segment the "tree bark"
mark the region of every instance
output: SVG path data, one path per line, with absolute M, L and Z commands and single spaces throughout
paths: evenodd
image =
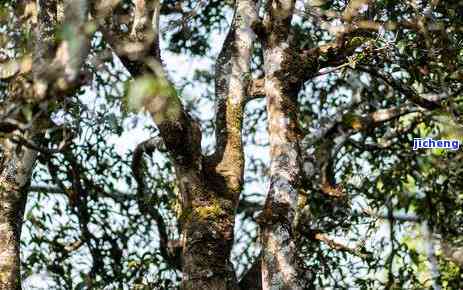
M 234 220 L 243 184 L 244 160 L 242 141 L 242 124 L 244 107 L 250 80 L 250 63 L 253 46 L 253 41 L 257 38 L 250 27 L 257 19 L 256 1 L 242 0 L 235 2 L 235 11 L 233 21 L 216 64 L 216 136 L 217 144 L 215 153 L 204 161 L 204 171 L 207 189 L 213 190 L 209 193 L 192 194 L 192 200 L 191 209 L 186 208 L 187 212 L 192 210 L 192 214 L 187 220 L 184 227 L 185 246 L 184 251 L 184 289 L 239 289 L 230 257 L 234 235 Z
M 180 99 L 162 66 L 159 44 L 159 31 L 160 1 L 135 1 L 135 17 L 130 35 L 121 31 L 108 29 L 105 23 L 111 23 L 111 9 L 101 9 L 94 7 L 97 18 L 103 20 L 101 27 L 106 39 L 134 78 L 151 76 L 163 84 L 163 92 L 140 97 L 138 109 L 144 109 L 149 112 L 158 128 L 174 166 L 179 187 L 182 212 L 180 219 L 183 242 L 183 255 L 182 268 L 183 276 L 182 289 L 238 289 L 235 272 L 230 260 L 230 255 L 233 243 L 235 215 L 243 182 L 244 161 L 242 143 L 242 122 L 244 106 L 250 79 L 250 60 L 255 36 L 251 28 L 252 23 L 257 19 L 256 1 L 242 0 L 235 2 L 235 12 L 233 22 L 217 62 L 216 73 L 217 114 L 216 151 L 212 156 L 203 156 L 201 152 L 201 132 L 199 127 L 182 106 Z M 142 50 L 127 54 L 123 48 L 126 41 L 141 43 Z M 154 23 L 153 27 L 146 23 Z
M 27 199 L 28 186 L 37 155 L 36 151 L 30 149 L 12 142 L 8 139 L 0 140 L 3 151 L 1 156 L 0 165 L 0 289 L 21 289 L 20 280 L 20 238 L 25 204 Z
M 263 289 L 283 289 L 292 290 L 303 289 L 298 283 L 298 272 L 296 252 L 296 243 L 292 226 L 297 208 L 298 191 L 301 180 L 300 153 L 299 143 L 301 137 L 298 126 L 297 113 L 297 95 L 300 88 L 300 84 L 297 78 L 292 78 L 296 63 L 288 39 L 295 1 L 284 1 L 268 1 L 263 24 L 266 32 L 264 48 L 265 91 L 267 98 L 267 108 L 269 124 L 270 162 L 270 186 L 263 213 L 261 238 L 262 246 L 262 277 Z

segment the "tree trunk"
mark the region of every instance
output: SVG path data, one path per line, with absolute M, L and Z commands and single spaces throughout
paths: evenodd
M 217 121 L 216 138 L 217 144 L 215 153 L 211 156 L 204 157 L 201 152 L 201 130 L 183 107 L 180 99 L 162 66 L 159 44 L 159 20 L 161 9 L 160 1 L 141 1 L 135 1 L 135 17 L 130 35 L 113 33 L 102 24 L 103 34 L 130 73 L 135 78 L 150 76 L 165 85 L 165 90 L 154 95 L 141 96 L 136 102 L 135 109 L 144 109 L 150 113 L 157 127 L 174 166 L 179 187 L 182 210 L 181 223 L 183 243 L 183 255 L 182 268 L 183 276 L 182 289 L 219 289 L 228 290 L 239 289 L 230 259 L 233 242 L 235 214 L 243 184 L 244 158 L 242 142 L 242 121 L 247 91 L 250 80 L 250 62 L 255 35 L 251 28 L 257 18 L 256 1 L 248 0 L 236 0 L 233 22 L 217 61 L 216 72 Z M 142 44 L 143 50 L 131 55 L 117 49 L 127 40 Z M 100 12 L 97 6 L 93 12 L 97 15 L 96 19 L 110 19 L 114 16 L 110 9 Z M 155 69 L 146 62 L 151 63 L 153 59 L 158 63 Z M 144 25 L 152 22 L 155 25 Z
M 282 289 L 293 290 L 302 289 L 297 282 L 298 275 L 296 259 L 296 247 L 292 225 L 297 207 L 298 191 L 301 177 L 300 162 L 299 134 L 297 115 L 297 95 L 301 85 L 291 79 L 293 66 L 296 62 L 292 60 L 291 48 L 288 40 L 289 30 L 295 1 L 268 1 L 267 12 L 263 23 L 267 32 L 264 44 L 265 91 L 267 98 L 267 108 L 269 124 L 270 162 L 270 186 L 263 214 L 262 239 L 262 277 L 263 289 Z
M 246 0 L 235 1 L 235 11 L 233 21 L 216 64 L 216 136 L 217 144 L 215 153 L 211 156 L 206 158 L 201 170 L 205 185 L 197 187 L 200 192 L 190 191 L 191 203 L 191 208 L 185 207 L 188 217 L 184 227 L 184 236 L 185 240 L 183 269 L 184 275 L 184 289 L 219 289 L 228 290 L 239 289 L 234 270 L 230 260 L 230 256 L 233 244 L 235 216 L 243 184 L 244 160 L 242 141 L 242 128 L 243 114 L 247 92 L 250 80 L 250 62 L 254 41 L 256 37 L 250 26 L 257 20 L 256 1 Z
M 225 196 L 221 196 L 221 192 L 215 192 L 205 187 L 193 185 L 192 189 L 193 199 L 191 204 L 191 208 L 185 211 L 185 222 L 183 226 L 184 247 L 183 252 L 183 289 L 187 290 L 194 289 L 206 289 L 229 290 L 238 289 L 234 269 L 230 260 L 230 255 L 233 244 L 234 228 L 235 206 L 233 200 Z
M 37 152 L 14 143 L 8 139 L 0 140 L 3 152 L 2 152 L 0 164 L 0 289 L 20 289 L 20 238 L 25 204 L 27 199 L 27 193 L 31 175 L 36 160 Z

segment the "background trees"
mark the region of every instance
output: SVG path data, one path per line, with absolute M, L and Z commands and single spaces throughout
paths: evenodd
M 461 138 L 462 25 L 463 3 L 456 1 L 164 1 L 1 1 L 0 98 L 1 163 L 0 244 L 0 289 L 18 286 L 18 250 L 23 207 L 27 197 L 22 234 L 22 272 L 25 288 L 40 287 L 63 289 L 112 288 L 163 288 L 262 289 L 309 289 L 313 287 L 353 288 L 458 288 L 462 279 L 462 202 L 459 151 L 427 150 L 411 151 L 414 137 Z

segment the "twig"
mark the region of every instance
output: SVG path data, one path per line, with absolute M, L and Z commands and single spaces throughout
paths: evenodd
M 345 63 L 336 67 L 325 70 L 326 71 L 316 73 L 313 77 L 314 78 L 334 72 L 342 68 L 347 67 L 352 63 L 350 62 L 346 62 L 348 63 Z
M 314 233 L 316 234 L 312 237 L 316 240 L 322 242 L 332 249 L 334 250 L 347 252 L 351 254 L 362 258 L 365 258 L 370 254 L 365 252 L 360 248 L 356 247 L 351 247 L 337 241 L 330 237 L 326 234 L 322 233 Z

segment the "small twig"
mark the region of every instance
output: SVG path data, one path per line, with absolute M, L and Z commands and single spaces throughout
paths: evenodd
M 112 199 L 118 202 L 129 201 L 135 200 L 134 196 L 133 194 L 129 192 L 125 192 L 114 189 L 110 192 L 105 191 L 107 190 L 98 190 L 98 193 L 102 195 L 103 197 L 107 197 Z M 47 186 L 39 185 L 31 185 L 29 189 L 29 191 L 34 192 L 40 192 L 54 194 L 58 194 L 67 195 L 67 193 L 62 188 L 58 187 Z
M 315 233 L 314 238 L 316 240 L 322 242 L 332 249 L 334 250 L 347 252 L 351 254 L 362 258 L 366 258 L 369 254 L 365 252 L 361 252 L 363 251 L 357 247 L 351 247 L 337 241 L 330 237 L 326 234 L 322 233 Z
M 55 149 L 51 149 L 44 147 L 41 146 L 19 135 L 14 135 L 11 139 L 12 141 L 20 145 L 23 145 L 29 148 L 44 154 L 51 155 L 61 152 L 59 150 Z
M 41 146 L 30 140 L 29 140 L 22 136 L 17 134 L 14 134 L 11 138 L 12 141 L 18 144 L 23 145 L 29 148 L 37 151 L 44 154 L 51 155 L 63 152 L 63 150 L 67 148 L 71 143 L 71 140 L 68 138 L 63 140 L 58 146 L 58 148 L 54 149 L 48 148 Z
M 68 252 L 72 252 L 78 250 L 83 244 L 84 246 L 84 241 L 83 241 L 80 239 L 76 241 L 65 246 L 64 249 Z
M 348 67 L 351 63 L 352 62 L 349 62 L 345 63 L 336 67 L 328 69 L 324 71 L 321 71 L 315 74 L 313 77 L 314 78 L 334 72 L 345 67 Z
M 162 28 L 162 33 L 165 33 L 172 29 L 173 29 L 178 26 L 184 27 L 191 19 L 197 15 L 198 15 L 198 11 L 197 10 L 203 7 L 207 4 L 207 1 L 199 1 L 192 10 L 185 15 L 184 15 L 179 19 L 170 21 L 168 25 L 163 30 Z M 183 10 L 181 13 L 183 14 Z
M 392 217 L 393 221 L 410 222 L 418 222 L 422 219 L 419 216 L 414 214 L 396 213 L 389 214 L 376 212 L 370 209 L 363 209 L 360 211 L 354 211 L 353 216 L 366 216 L 381 219 L 389 219 Z

